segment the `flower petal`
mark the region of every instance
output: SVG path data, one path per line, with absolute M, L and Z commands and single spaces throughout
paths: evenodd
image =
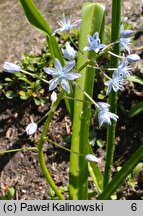
M 53 78 L 51 81 L 50 79 L 49 91 L 51 91 L 55 89 L 59 83 L 59 81 L 60 81 L 58 77 Z
M 60 70 L 58 71 L 62 71 L 62 66 L 60 62 L 57 58 L 55 58 L 54 65 L 55 69 Z
M 82 76 L 80 75 L 82 74 L 71 72 L 70 73 L 66 73 L 65 76 L 68 80 L 74 80 Z
M 130 30 L 125 30 L 121 32 L 120 35 L 121 38 L 128 38 L 133 36 L 134 31 Z
M 44 71 L 48 74 L 54 76 L 58 74 L 58 71 L 54 68 L 43 68 Z
M 99 108 L 105 109 L 109 109 L 110 105 L 108 103 L 102 102 L 97 102 L 97 104 L 101 107 Z
M 75 61 L 72 61 L 68 63 L 63 67 L 63 73 L 67 73 L 67 72 L 71 71 L 71 70 L 75 65 Z
M 73 27 L 78 27 L 78 26 L 82 19 L 79 19 L 74 22 L 72 24 Z
M 112 84 L 111 80 L 109 80 L 104 83 L 107 87 L 108 86 L 106 93 L 107 96 L 111 91 L 112 89 Z
M 61 81 L 61 85 L 64 90 L 69 94 L 70 92 L 70 87 L 69 83 L 66 79 L 62 79 Z

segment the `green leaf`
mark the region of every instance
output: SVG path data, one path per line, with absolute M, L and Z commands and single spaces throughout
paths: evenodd
M 126 178 L 140 162 L 143 158 L 143 144 L 140 145 L 140 146 L 135 152 L 123 166 L 119 172 L 117 173 L 106 187 L 102 193 L 102 194 L 97 197 L 98 200 L 106 200 L 110 199 L 110 197 L 123 183 Z
M 21 80 L 25 82 L 31 86 L 33 88 L 34 87 L 34 83 L 29 81 L 26 77 L 20 77 L 19 80 Z
M 143 101 L 138 103 L 132 107 L 128 114 L 129 117 L 131 118 L 141 113 L 142 111 L 143 113 Z
M 128 79 L 126 80 L 138 83 L 142 85 L 143 85 L 143 79 L 140 78 L 140 77 L 133 75 L 130 76 L 126 78 Z
M 90 174 L 90 175 L 92 178 L 96 188 L 99 192 L 103 190 L 103 177 L 101 173 L 97 163 L 90 162 L 92 163 L 88 163 L 88 170 Z M 90 145 L 89 146 L 89 153 L 94 155 L 93 151 Z
M 12 79 L 8 77 L 4 79 L 6 80 L 4 81 L 11 82 L 12 80 Z
M 84 91 L 90 96 L 92 97 L 94 84 L 95 68 L 83 67 L 87 62 L 82 53 L 79 51 L 78 54 L 77 67 L 78 71 L 80 68 L 81 78 L 77 79 L 77 82 L 81 89 L 77 87 L 75 89 L 75 93 L 74 98 L 79 99 L 74 101 L 74 105 L 73 128 L 72 139 L 71 150 L 74 152 L 78 152 L 83 155 L 85 155 L 88 153 L 89 133 L 89 129 L 91 113 L 91 109 L 90 104 L 87 103 L 87 98 L 83 92 Z M 82 12 L 82 22 L 80 32 L 79 45 L 79 49 L 83 50 L 88 44 L 87 34 L 92 35 L 96 32 L 99 32 L 100 39 L 103 32 L 105 9 L 105 5 L 96 3 L 90 3 L 88 2 L 83 5 Z M 70 199 L 79 200 L 79 199 L 86 200 L 88 197 L 88 164 L 84 157 L 79 157 L 78 155 L 71 153 L 70 158 L 70 183 L 69 187 L 70 191 Z M 85 50 L 84 54 L 89 60 L 95 56 L 95 52 L 86 52 Z M 79 102 L 83 100 L 83 103 Z
M 28 99 L 28 95 L 25 93 L 27 92 L 25 92 L 21 90 L 22 91 L 19 91 L 20 98 L 23 100 L 27 100 Z
M 18 95 L 14 93 L 14 92 L 10 90 L 5 93 L 5 94 L 8 99 L 12 99 Z
M 34 98 L 34 100 L 35 104 L 39 106 L 40 104 L 41 106 L 41 102 L 40 99 L 36 98 Z
M 14 199 L 15 191 L 16 190 L 12 187 L 8 190 L 7 195 L 8 200 L 10 200 Z
M 0 83 L 0 90 L 2 90 L 4 88 L 5 84 L 4 83 Z
M 53 58 L 58 58 L 63 66 L 64 63 L 64 60 L 61 53 L 60 49 L 56 40 L 55 36 L 52 36 L 52 34 L 53 32 L 48 23 L 41 14 L 36 7 L 32 0 L 19 0 L 22 6 L 27 17 L 27 18 L 31 24 L 39 30 L 41 31 L 48 36 L 48 41 L 49 49 Z

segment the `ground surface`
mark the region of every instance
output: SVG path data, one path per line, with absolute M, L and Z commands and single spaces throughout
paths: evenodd
M 37 153 L 33 151 L 19 151 L 21 152 L 5 154 L 0 156 L 0 195 L 4 194 L 8 187 L 14 187 L 16 190 L 15 199 L 46 199 L 49 189 L 39 167 L 37 156 Z M 35 53 L 39 53 L 45 40 L 43 34 L 38 32 L 29 25 L 17 0 L 10 1 L 6 0 L 0 0 L 0 11 L 1 15 L 0 30 L 1 37 L 0 42 L 0 68 L 2 68 L 2 63 L 6 60 L 15 62 L 20 59 L 21 55 L 24 51 L 31 51 Z M 37 108 L 33 103 L 1 98 L 0 101 L 0 151 L 5 150 L 24 147 L 31 147 L 35 146 L 32 140 L 25 133 L 25 127 L 30 121 L 31 114 L 35 120 L 42 116 L 49 107 L 49 103 L 43 107 Z M 128 119 L 127 113 L 133 104 L 139 101 L 142 101 L 143 95 L 143 89 L 135 85 L 130 85 L 121 96 L 125 110 L 124 114 L 120 109 L 120 120 L 117 126 L 117 133 L 115 159 L 120 165 L 143 142 L 143 128 L 142 126 L 143 118 L 142 114 L 132 119 Z M 44 149 L 46 161 L 49 168 L 55 181 L 58 186 L 64 185 L 68 186 L 69 157 L 69 153 L 57 148 L 51 144 L 47 144 Z M 42 0 L 40 1 L 36 0 L 36 4 L 45 17 L 48 19 L 53 28 L 56 26 L 56 22 L 61 16 L 62 12 L 72 12 L 74 18 L 77 18 L 80 14 L 80 9 L 83 2 L 82 0 L 77 1 L 73 0 L 73 1 L 66 0 L 62 2 L 59 0 L 54 1 Z M 142 14 L 141 1 L 125 1 L 123 3 L 123 14 L 125 19 L 134 26 L 133 28 L 136 32 L 136 47 L 132 47 L 133 53 L 135 50 L 143 58 L 143 19 Z M 69 119 L 62 105 L 55 114 L 48 133 L 50 138 L 64 146 L 69 147 L 63 140 L 63 136 L 71 133 L 71 127 Z M 143 196 L 142 182 L 139 181 L 134 190 L 129 188 L 124 188 L 122 192 L 118 195 L 120 199 L 141 199 Z M 110 15 L 111 1 L 107 1 L 107 20 L 110 21 L 111 17 Z M 139 73 L 139 69 L 136 65 L 133 70 L 134 73 Z M 35 136 L 39 137 L 39 134 L 42 129 L 42 125 Z

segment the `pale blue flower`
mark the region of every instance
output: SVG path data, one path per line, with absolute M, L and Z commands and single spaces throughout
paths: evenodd
M 129 54 L 130 52 L 130 50 L 128 46 L 131 42 L 131 38 L 132 38 L 134 32 L 131 30 L 124 30 L 123 24 L 122 26 L 121 24 L 120 34 L 119 45 L 120 43 L 121 50 L 126 50 Z
M 120 32 L 120 38 L 129 38 L 133 36 L 134 32 L 133 30 L 127 30 L 129 29 L 125 30 L 124 29 L 123 25 L 121 25 Z
M 120 38 L 119 41 L 120 47 L 121 45 L 121 50 L 126 50 L 129 54 L 130 52 L 130 47 L 129 49 L 128 45 L 131 44 L 131 38 Z
M 131 54 L 127 56 L 127 61 L 130 63 L 138 61 L 141 59 L 139 55 L 135 54 Z
M 76 28 L 80 27 L 79 26 L 80 21 L 81 23 L 81 19 L 79 19 L 72 23 L 72 17 L 70 16 L 65 16 L 63 13 L 63 18 L 60 22 L 59 20 L 58 23 L 60 27 L 61 28 L 59 28 L 55 30 L 54 31 L 53 35 L 54 35 L 58 32 L 61 31 L 62 32 L 67 31 L 71 31 L 71 29 Z
M 3 65 L 3 70 L 4 72 L 13 73 L 21 71 L 21 67 L 13 63 L 5 61 Z
M 109 112 L 109 109 L 110 105 L 104 102 L 100 102 L 96 103 L 99 105 L 98 111 L 98 115 L 99 127 L 100 127 L 104 124 L 102 123 L 106 123 L 110 125 L 111 125 L 111 119 L 114 119 L 112 120 L 117 121 L 118 117 L 119 119 L 118 115 L 115 114 L 111 112 Z
M 35 133 L 37 131 L 38 125 L 33 121 L 26 127 L 25 132 L 26 130 L 27 135 L 31 135 Z
M 88 46 L 87 46 L 83 49 L 88 51 L 93 50 L 97 53 L 98 53 L 100 49 L 102 49 L 106 47 L 106 45 L 102 44 L 100 44 L 100 41 L 98 32 L 94 32 L 96 33 L 93 35 L 93 37 L 89 35 L 87 35 L 88 41 Z
M 95 33 L 93 36 L 89 35 L 87 35 L 88 41 L 88 46 L 85 47 L 84 50 L 87 51 L 93 50 L 94 51 L 97 53 L 102 49 L 103 49 L 107 46 L 104 44 L 102 44 L 100 43 L 99 34 L 100 33 L 96 32 Z
M 130 71 L 129 73 L 130 68 L 128 66 L 128 62 L 125 57 L 119 64 L 118 69 L 113 72 L 112 77 L 111 79 L 105 82 L 105 85 L 108 86 L 106 93 L 107 96 L 111 91 L 113 89 L 116 93 L 119 90 L 123 91 L 124 89 L 124 85 L 128 83 L 127 82 L 125 79 L 129 76 L 130 76 Z
M 55 89 L 59 83 L 60 83 L 62 87 L 68 94 L 70 93 L 70 89 L 69 80 L 74 80 L 80 77 L 81 75 L 77 73 L 71 71 L 75 65 L 75 61 L 68 62 L 63 68 L 59 60 L 56 58 L 54 63 L 54 67 L 56 68 L 44 68 L 44 71 L 50 75 L 54 76 L 52 77 L 54 78 L 50 81 L 49 90 L 51 91 Z
M 112 89 L 116 92 L 119 90 L 123 91 L 124 89 L 123 85 L 125 85 L 127 83 L 126 80 L 124 80 L 122 76 L 119 75 L 118 70 L 115 70 L 112 75 L 112 78 L 104 83 L 106 84 L 104 85 L 108 86 L 106 93 L 107 96 L 111 91 Z
M 126 58 L 123 58 L 121 62 L 120 60 L 120 62 L 117 69 L 118 73 L 118 75 L 124 79 L 128 77 L 129 75 L 130 77 L 130 69 L 132 68 L 128 67 L 128 65 L 129 63 Z
M 75 59 L 76 53 L 76 52 L 72 46 L 71 48 L 71 44 L 70 46 L 69 42 L 66 42 L 66 49 L 62 49 L 62 51 L 64 58 L 70 61 L 73 61 Z

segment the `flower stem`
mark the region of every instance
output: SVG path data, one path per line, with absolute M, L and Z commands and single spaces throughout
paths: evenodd
M 42 134 L 40 140 L 38 144 L 38 156 L 40 164 L 40 166 L 44 175 L 46 179 L 46 180 L 50 186 L 54 191 L 59 198 L 59 199 L 64 200 L 64 196 L 62 195 L 57 187 L 54 182 L 51 176 L 44 159 L 43 146 L 46 140 L 47 132 L 47 131 L 49 127 L 49 125 L 51 121 L 55 111 L 63 97 L 64 93 L 64 91 L 61 91 L 59 94 L 57 99 L 51 108 L 51 111 L 50 109 L 49 114 L 44 126 Z
M 37 151 L 38 150 L 37 147 L 21 147 L 23 148 L 13 149 L 0 151 L 0 155 L 6 154 L 9 153 L 17 152 L 22 151 Z
M 104 175 L 104 184 L 103 182 L 104 189 L 110 181 L 111 171 L 113 160 L 114 150 L 115 138 L 116 122 L 115 121 L 111 124 L 113 125 L 107 127 L 107 133 L 106 152 L 105 170 Z M 117 41 L 119 40 L 120 32 L 121 13 L 121 0 L 112 0 L 112 25 L 111 38 L 112 42 Z M 112 90 L 110 94 L 109 95 L 109 101 L 111 112 L 116 113 L 117 109 L 117 93 L 116 93 Z M 111 68 L 114 67 L 114 68 L 117 67 L 118 63 L 118 58 L 114 57 L 116 56 L 111 56 Z M 120 44 L 116 43 L 113 48 L 113 53 L 116 53 L 114 54 L 119 55 L 119 45 Z M 111 71 L 111 75 L 112 77 L 112 73 Z
M 21 70 L 21 72 L 23 72 L 25 74 L 32 76 L 34 78 L 36 78 L 41 79 L 36 75 L 31 73 L 24 70 Z M 49 81 L 45 80 L 46 79 L 41 78 L 42 81 L 48 84 L 49 84 Z
M 87 92 L 83 90 L 78 84 L 79 83 L 74 82 L 74 83 L 83 93 L 90 101 L 96 108 L 97 109 L 101 108 L 99 106 L 92 98 L 88 93 L 85 93 Z

